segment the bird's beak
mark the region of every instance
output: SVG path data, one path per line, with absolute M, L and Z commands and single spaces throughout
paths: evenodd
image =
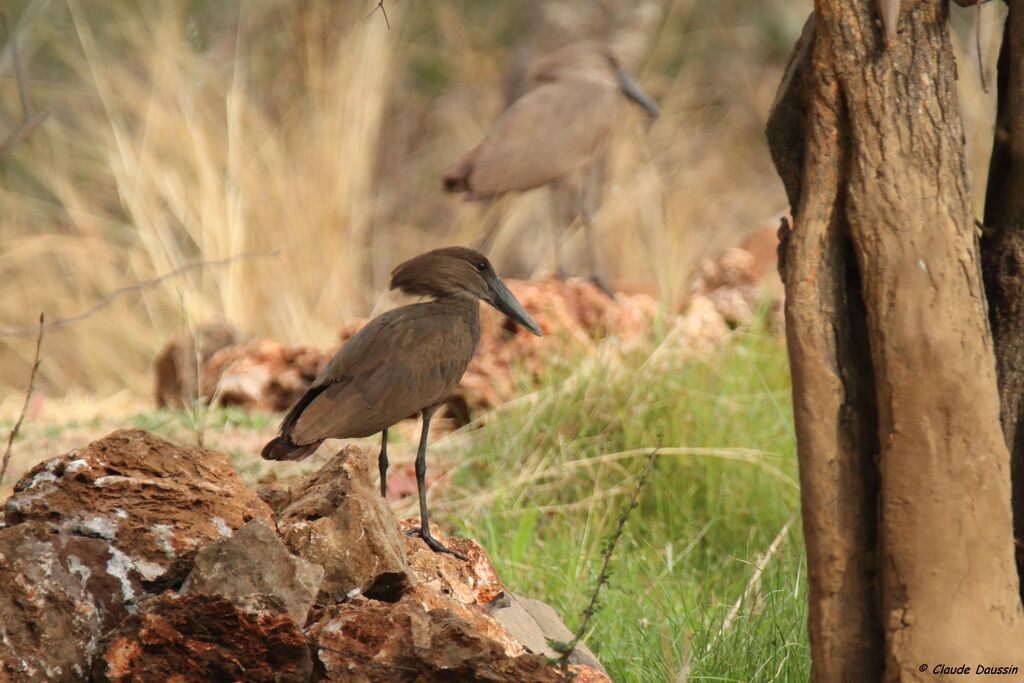
M 491 304 L 497 309 L 501 311 L 516 323 L 539 337 L 542 333 L 540 328 L 500 278 L 496 276 L 489 278 L 488 286 L 491 291 Z
M 657 118 L 660 114 L 660 110 L 658 106 L 633 78 L 627 73 L 619 68 L 618 73 L 619 85 L 624 95 L 630 100 L 644 108 L 652 118 Z

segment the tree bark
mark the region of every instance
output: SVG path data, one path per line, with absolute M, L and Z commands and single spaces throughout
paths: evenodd
M 816 41 L 815 17 L 811 16 L 795 49 L 769 118 L 769 144 L 793 209 L 796 229 L 784 240 L 780 260 L 786 291 L 786 327 L 792 377 L 810 591 L 809 624 L 815 678 L 822 681 L 878 680 L 883 658 L 876 576 L 877 522 L 875 512 L 878 481 L 874 460 L 878 452 L 873 380 L 866 336 L 866 321 L 840 188 L 845 177 L 849 144 L 840 92 L 833 73 L 812 70 L 812 62 L 821 63 L 823 41 Z
M 998 96 L 996 132 L 986 193 L 985 224 L 991 233 L 983 244 L 983 268 L 996 356 L 1003 432 L 1011 453 L 1011 474 L 1013 485 L 1013 510 L 1018 577 L 1024 577 L 1024 553 L 1021 548 L 1024 537 L 1024 432 L 1021 428 L 1021 416 L 1024 409 L 1024 0 L 1011 0 L 998 65 Z
M 904 0 L 893 45 L 887 50 L 874 0 L 817 0 L 812 55 L 804 76 L 791 82 L 792 95 L 780 94 L 768 129 L 774 151 L 802 129 L 802 165 L 776 151 L 776 162 L 791 198 L 795 222 L 785 256 L 787 319 L 810 582 L 812 656 L 816 681 L 877 680 L 879 672 L 863 661 L 884 662 L 884 681 L 943 680 L 919 666 L 953 660 L 994 665 L 1019 653 L 1024 631 L 1013 557 L 1008 453 L 1001 430 L 994 356 L 971 214 L 952 55 L 944 0 Z

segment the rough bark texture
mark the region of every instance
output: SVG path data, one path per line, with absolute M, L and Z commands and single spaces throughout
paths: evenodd
M 795 223 L 785 255 L 787 318 L 810 575 L 812 656 L 816 681 L 879 679 L 877 645 L 884 637 L 884 680 L 936 680 L 919 666 L 945 656 L 968 662 L 1000 662 L 1017 652 L 1024 632 L 1011 546 L 1009 458 L 1000 428 L 994 357 L 971 215 L 945 1 L 904 1 L 894 42 L 886 49 L 874 1 L 817 0 L 811 63 L 802 64 L 799 45 L 768 131 L 793 207 Z M 881 578 L 881 614 L 872 577 L 876 561 Z M 878 449 L 877 475 L 870 458 Z
M 1013 484 L 1013 503 L 1018 575 L 1024 577 L 1024 553 L 1021 539 L 1024 539 L 1024 430 L 1019 429 L 1021 414 L 1024 409 L 1024 1 L 1011 0 L 998 66 L 998 115 L 986 197 L 985 224 L 992 233 L 983 245 L 984 275 L 996 355 L 1003 430 L 1011 455 L 1011 472 Z
M 841 95 L 833 72 L 810 73 L 811 60 L 827 59 L 812 15 L 795 50 L 769 121 L 769 139 L 774 159 L 786 187 L 797 222 L 782 248 L 783 279 L 786 287 L 787 339 L 791 363 L 810 589 L 809 625 L 816 680 L 878 680 L 883 656 L 876 581 L 877 522 L 875 513 L 878 484 L 874 460 L 878 452 L 873 380 L 866 340 L 865 316 L 860 298 L 855 265 L 850 256 L 849 229 L 838 187 L 846 175 L 848 138 Z

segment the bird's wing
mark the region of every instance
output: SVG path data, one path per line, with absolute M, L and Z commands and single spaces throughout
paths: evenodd
M 536 86 L 518 99 L 499 117 L 478 147 L 473 150 L 472 169 L 468 178 L 468 186 L 474 195 L 484 197 L 507 191 L 523 191 L 544 185 L 584 165 L 606 145 L 621 111 L 621 98 L 616 90 L 605 85 L 582 81 L 553 81 Z
M 433 310 L 426 305 L 414 305 L 394 310 L 374 320 L 348 341 L 327 366 L 309 392 L 315 394 L 284 428 L 297 446 L 328 438 L 351 438 L 371 435 L 447 397 L 458 383 L 473 354 L 475 341 L 464 317 L 445 311 Z

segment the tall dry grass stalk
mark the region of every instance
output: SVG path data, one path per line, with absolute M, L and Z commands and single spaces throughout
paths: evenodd
M 44 383 L 51 395 L 73 385 L 108 393 L 126 386 L 141 394 L 149 392 L 147 367 L 156 350 L 177 327 L 222 317 L 247 330 L 293 342 L 331 345 L 341 322 L 364 311 L 368 295 L 363 285 L 373 206 L 376 151 L 390 79 L 394 41 L 382 21 L 361 21 L 360 8 L 238 3 L 228 23 L 206 28 L 179 3 L 86 3 L 73 0 L 22 29 L 48 48 L 37 57 L 29 87 L 35 100 L 55 112 L 52 120 L 16 151 L 0 189 L 3 295 L 0 299 L 0 327 L 18 327 L 42 308 L 54 319 L 74 314 L 116 287 L 167 272 L 193 261 L 225 259 L 244 252 L 278 252 L 277 257 L 245 258 L 217 268 L 198 269 L 119 302 L 92 318 L 52 333 Z M 28 348 L 21 340 L 3 338 L 3 384 L 21 379 L 9 376 Z

